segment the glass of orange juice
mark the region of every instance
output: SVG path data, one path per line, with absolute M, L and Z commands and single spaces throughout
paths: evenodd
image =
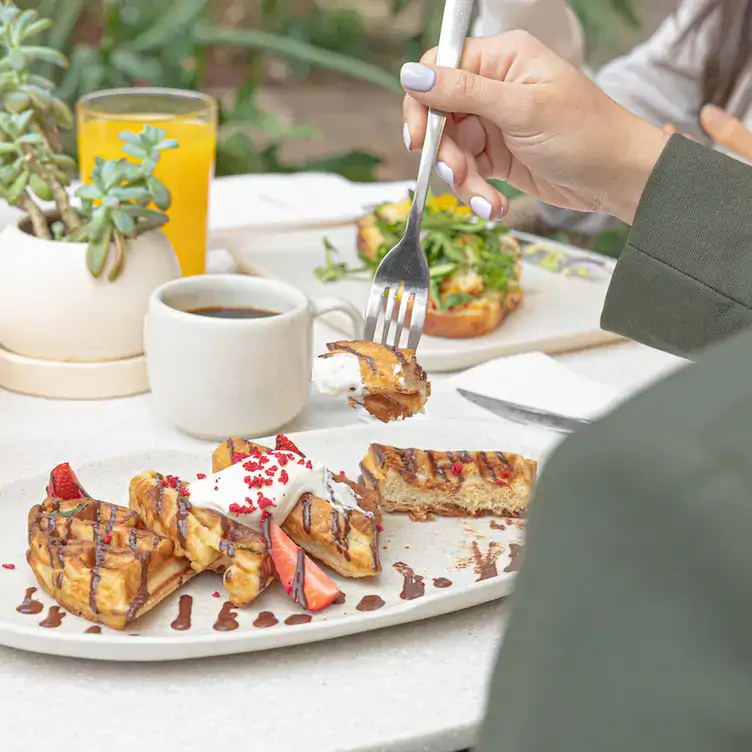
M 133 88 L 95 92 L 80 99 L 77 106 L 79 162 L 82 180 L 89 183 L 96 156 L 106 160 L 125 157 L 118 134 L 125 130 L 140 132 L 145 124 L 164 129 L 168 138 L 178 139 L 179 149 L 163 151 L 154 174 L 168 187 L 172 195 L 172 205 L 168 211 L 169 221 L 164 229 L 179 260 L 184 277 L 204 273 L 206 264 L 209 189 L 215 162 L 217 119 L 217 104 L 210 96 L 191 91 L 151 88 Z

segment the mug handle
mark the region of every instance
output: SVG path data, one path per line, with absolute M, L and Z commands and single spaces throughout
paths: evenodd
M 344 313 L 350 320 L 353 326 L 353 337 L 356 341 L 362 339 L 364 326 L 363 315 L 350 301 L 342 298 L 324 298 L 318 300 L 312 301 L 313 314 L 314 318 L 318 318 L 329 313 L 336 312 Z

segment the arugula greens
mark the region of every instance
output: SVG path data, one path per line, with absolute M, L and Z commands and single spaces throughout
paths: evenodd
M 508 228 L 503 224 L 479 220 L 466 207 L 460 206 L 454 197 L 447 195 L 428 199 L 423 222 L 422 246 L 428 262 L 431 277 L 430 296 L 435 306 L 442 311 L 469 303 L 477 297 L 468 293 L 454 291 L 442 292 L 442 284 L 450 278 L 476 274 L 482 279 L 483 294 L 493 291 L 502 293 L 517 285 L 517 265 L 519 250 L 515 244 L 504 246 L 501 239 L 508 234 Z M 318 280 L 328 283 L 367 273 L 373 274 L 384 256 L 401 240 L 406 228 L 408 201 L 398 205 L 384 204 L 364 221 L 368 231 L 375 232 L 381 240 L 374 256 L 359 254 L 363 265 L 356 267 L 348 266 L 328 240 L 324 241 L 325 251 L 324 264 L 314 269 Z

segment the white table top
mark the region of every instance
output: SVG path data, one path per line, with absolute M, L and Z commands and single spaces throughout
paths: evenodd
M 327 642 L 263 653 L 162 664 L 120 664 L 75 661 L 0 648 L 0 748 L 20 752 L 36 752 L 41 749 L 132 752 L 134 744 L 169 750 L 233 749 L 322 752 L 372 750 L 452 752 L 471 745 L 484 708 L 486 686 L 502 631 L 507 606 L 498 602 L 428 621 Z M 5 481 L 44 470 L 65 459 L 76 465 L 96 458 L 154 447 L 211 450 L 210 444 L 185 437 L 153 416 L 150 395 L 100 402 L 64 402 L 25 397 L 0 390 L 0 476 Z M 562 357 L 578 373 L 633 391 L 681 364 L 679 360 L 634 344 L 623 344 Z M 341 404 L 316 395 L 290 431 L 356 423 L 358 416 Z M 449 388 L 446 376 L 433 377 L 434 393 L 429 404 L 432 417 L 494 417 L 464 400 Z M 337 335 L 317 323 L 315 348 L 319 351 Z

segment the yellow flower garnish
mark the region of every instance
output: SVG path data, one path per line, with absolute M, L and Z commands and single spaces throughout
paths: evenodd
M 467 216 L 473 213 L 467 206 L 460 205 L 456 197 L 451 194 L 444 194 L 440 196 L 430 195 L 427 200 L 427 206 L 432 215 L 441 212 L 450 212 L 458 216 Z

